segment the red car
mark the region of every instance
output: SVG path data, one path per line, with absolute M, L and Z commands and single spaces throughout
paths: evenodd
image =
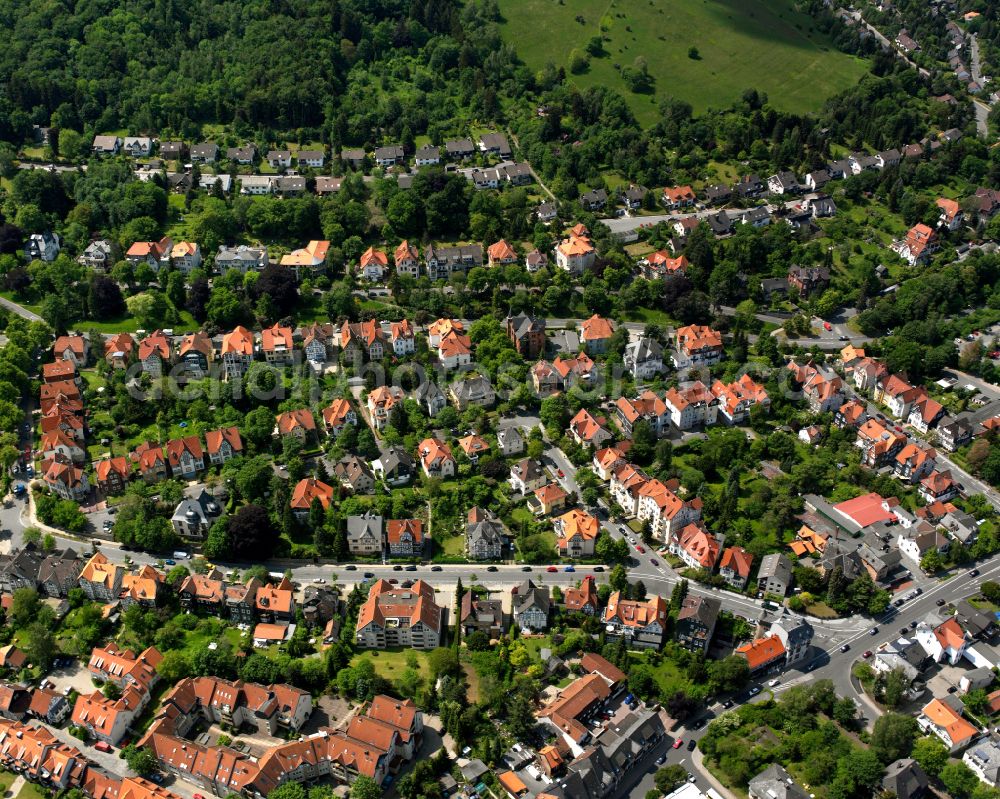
M 679 749 L 683 744 L 683 739 L 681 738 L 676 738 L 672 746 L 673 749 Z
M 637 551 L 643 554 L 646 552 L 645 548 L 641 545 L 637 545 L 636 548 Z
M 557 471 L 557 475 L 560 479 L 565 477 L 563 470 L 559 469 Z
M 104 752 L 112 752 L 113 750 L 111 746 L 107 742 L 103 741 L 99 741 L 94 744 L 94 748 L 99 751 Z
M 831 331 L 832 327 L 830 323 L 828 322 L 824 322 L 823 325 L 826 331 Z
M 872 656 L 872 651 L 868 650 L 867 649 L 864 653 L 863 651 L 862 657 L 866 659 Z
M 558 572 L 558 568 L 555 566 L 551 566 L 546 569 L 547 572 L 552 573 Z

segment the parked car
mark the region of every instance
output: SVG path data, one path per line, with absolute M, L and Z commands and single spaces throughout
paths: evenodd
M 554 573 L 558 572 L 558 567 L 554 566 L 550 566 L 545 570 L 549 573 Z
M 575 567 L 572 565 L 568 565 L 564 568 L 564 572 L 568 573 L 572 573 L 575 572 Z
M 697 741 L 692 739 L 688 742 L 687 749 L 689 751 L 694 751 L 697 745 Z
M 442 571 L 442 567 L 438 565 L 435 565 L 431 567 L 431 571 L 434 572 L 438 572 Z
M 754 696 L 760 693 L 761 689 L 759 686 L 751 686 L 748 692 L 749 696 Z
M 94 744 L 94 748 L 99 751 L 107 753 L 114 751 L 111 745 L 104 741 L 99 741 Z
M 979 569 L 974 569 L 969 572 L 969 576 L 972 577 L 978 577 L 980 573 Z
M 679 749 L 683 744 L 683 739 L 679 737 L 674 741 L 674 742 L 672 746 L 673 749 Z
M 848 652 L 850 649 L 850 645 L 845 643 L 845 644 L 841 646 L 840 650 L 843 654 L 844 653 Z
M 497 572 L 498 570 L 497 566 L 493 565 L 491 565 L 486 568 L 487 572 Z
M 869 635 L 874 636 L 878 634 L 879 630 L 880 629 L 876 626 L 869 630 Z
M 410 564 L 405 567 L 405 571 L 412 572 L 417 571 L 417 566 L 413 564 Z
M 343 567 L 348 571 L 356 571 L 357 569 L 356 565 L 352 564 L 347 564 Z
M 592 571 L 597 572 L 595 573 L 600 573 L 604 572 L 604 567 L 599 565 L 593 567 Z
M 940 607 L 945 605 L 946 603 L 945 599 L 941 598 L 940 597 L 937 601 L 936 599 L 936 605 Z

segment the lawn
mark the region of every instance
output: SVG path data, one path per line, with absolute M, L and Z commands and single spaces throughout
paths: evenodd
M 16 778 L 16 775 L 8 771 L 0 770 L 0 793 L 5 793 L 10 787 Z
M 549 62 L 568 69 L 570 53 L 575 49 L 583 52 L 590 38 L 604 34 L 604 55 L 590 59 L 589 69 L 570 78 L 580 87 L 604 85 L 619 89 L 642 125 L 657 121 L 659 101 L 670 95 L 689 102 L 696 112 L 728 106 L 750 87 L 766 92 L 772 104 L 779 109 L 801 113 L 818 109 L 828 97 L 856 83 L 869 67 L 866 61 L 838 53 L 829 39 L 814 29 L 811 18 L 793 9 L 791 0 L 764 0 L 753 4 L 730 0 L 609 0 L 576 0 L 570 4 L 557 0 L 500 0 L 503 34 L 530 68 L 539 69 Z M 637 94 L 627 90 L 616 67 L 632 67 L 637 57 L 643 57 L 654 80 L 653 94 Z M 688 57 L 690 48 L 697 48 L 697 58 Z M 553 40 L 552 31 L 561 31 L 558 43 Z
M 48 799 L 48 794 L 35 784 L 30 782 L 25 782 L 15 799 Z
M 429 674 L 430 670 L 426 653 L 419 650 L 405 648 L 396 648 L 377 651 L 371 650 L 356 654 L 351 660 L 350 665 L 355 666 L 362 660 L 368 659 L 372 662 L 377 673 L 382 677 L 389 680 L 397 680 L 407 667 L 407 658 L 411 653 L 416 656 L 418 663 L 417 671 L 424 675 Z

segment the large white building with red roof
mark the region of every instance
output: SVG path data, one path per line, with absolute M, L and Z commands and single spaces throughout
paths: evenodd
M 367 601 L 360 607 L 356 628 L 356 639 L 359 647 L 377 649 L 400 646 L 421 649 L 433 649 L 440 645 L 443 622 L 444 609 L 436 604 L 433 587 L 421 579 L 408 588 L 397 587 L 384 580 L 378 580 L 371 587 Z

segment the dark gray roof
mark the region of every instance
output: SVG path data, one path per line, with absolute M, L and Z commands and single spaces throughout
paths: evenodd
M 897 760 L 887 766 L 885 776 L 882 781 L 882 785 L 885 790 L 894 793 L 898 799 L 920 799 L 925 795 L 928 785 L 928 778 L 918 763 L 909 758 Z
M 749 781 L 749 795 L 758 799 L 809 799 L 807 792 L 801 787 L 781 765 L 774 763 Z
M 363 516 L 349 516 L 346 521 L 346 528 L 348 540 L 358 540 L 370 534 L 381 542 L 382 538 L 383 524 L 383 516 L 365 515 Z

